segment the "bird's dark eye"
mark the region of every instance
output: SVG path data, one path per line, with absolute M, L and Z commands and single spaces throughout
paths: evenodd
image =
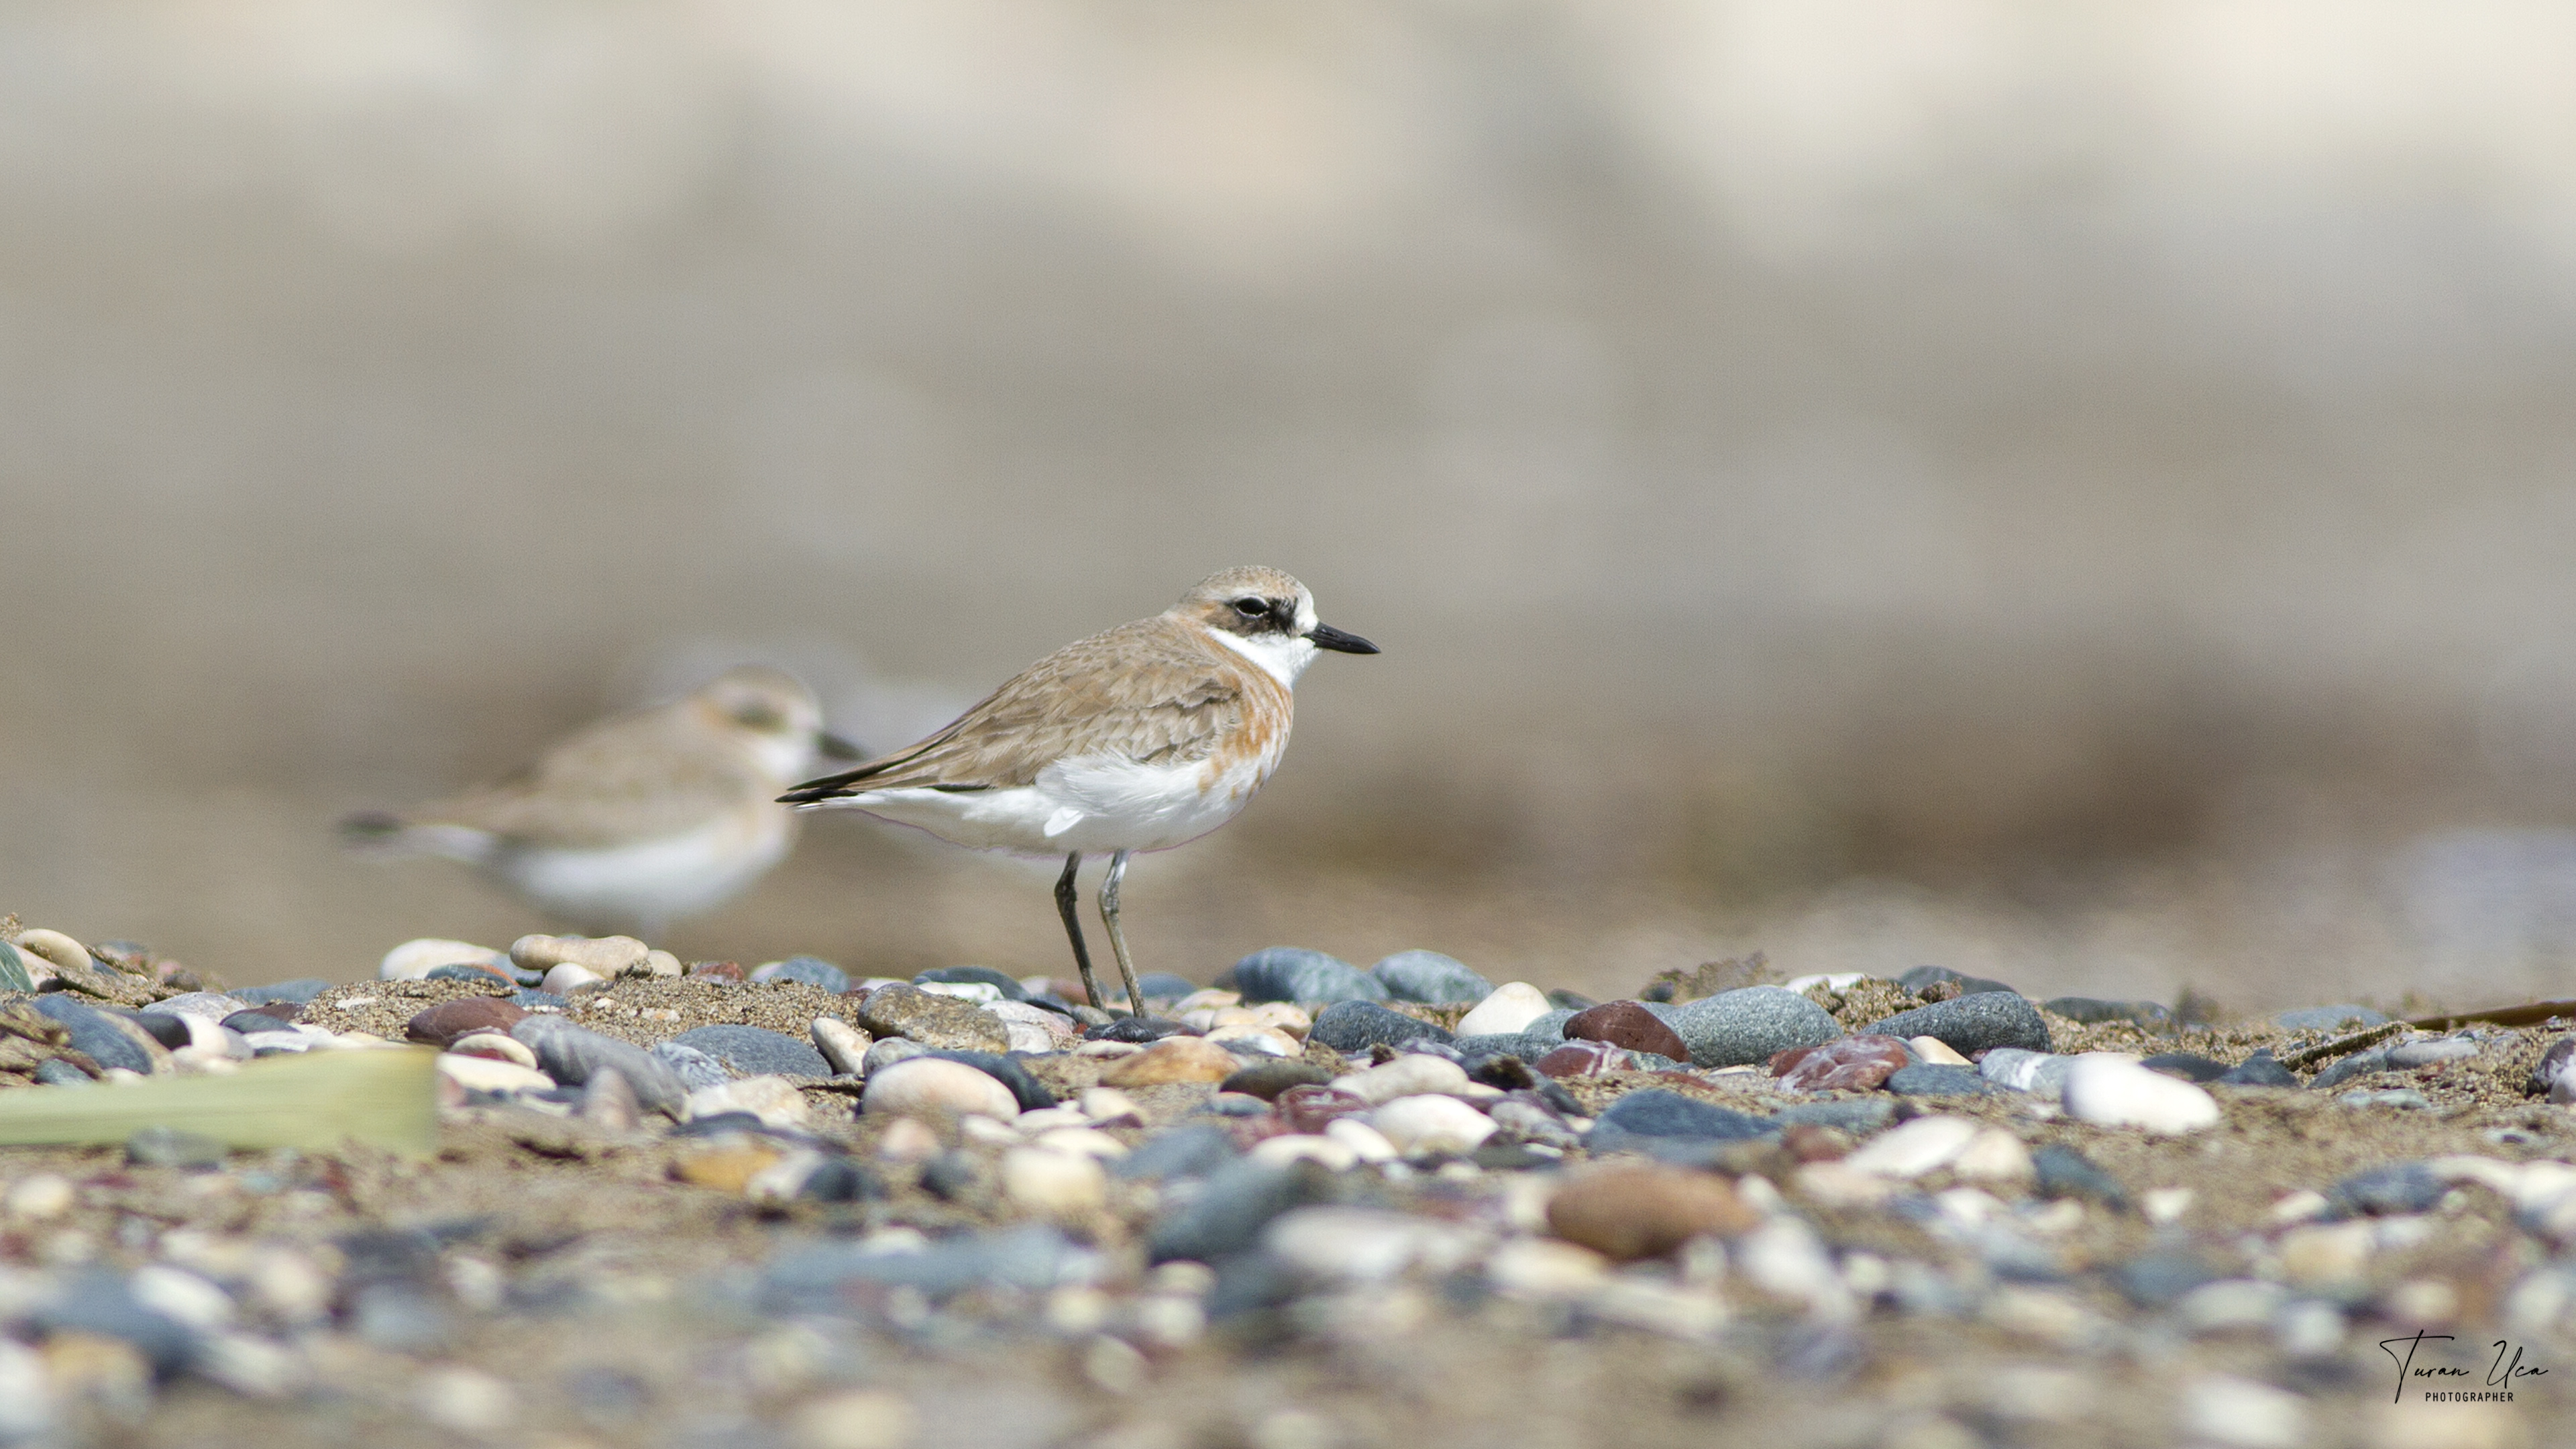
M 1233 607 L 1245 618 L 1256 618 L 1264 616 L 1269 610 L 1268 601 L 1257 598 L 1245 598 L 1234 601 Z

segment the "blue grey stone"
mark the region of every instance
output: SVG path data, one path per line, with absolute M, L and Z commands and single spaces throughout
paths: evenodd
M 2195 1083 L 2214 1081 L 2224 1076 L 2228 1070 L 2226 1064 L 2189 1052 L 2169 1052 L 2146 1057 L 2139 1064 L 2149 1069 Z
M 69 1062 L 56 1058 L 50 1058 L 36 1065 L 32 1078 L 38 1086 L 88 1087 L 96 1081 L 86 1072 Z
M 1196 984 L 1175 974 L 1166 972 L 1147 972 L 1139 976 L 1137 988 L 1148 1000 L 1177 1000 L 1191 995 L 1200 989 Z
M 512 993 L 508 1000 L 526 1010 L 533 1012 L 543 1009 L 562 1010 L 570 1005 L 568 998 L 554 993 L 523 988 Z
M 1192 1179 L 1209 1176 L 1240 1156 L 1230 1133 L 1223 1127 L 1211 1125 L 1185 1125 L 1166 1130 L 1146 1140 L 1127 1156 L 1110 1159 L 1107 1165 L 1113 1177 L 1135 1180 Z
M 1767 1062 L 1772 1055 L 1789 1048 L 1820 1045 L 1844 1035 L 1841 1028 L 1822 1007 L 1800 994 L 1775 986 L 1755 986 L 1728 991 L 1658 1013 L 1689 1048 L 1695 1065 L 1708 1068 Z
M 2391 1019 L 2382 1013 L 2360 1005 L 2343 1004 L 2282 1011 L 2273 1017 L 2273 1024 L 2285 1030 L 2318 1030 L 2331 1031 L 2346 1028 L 2364 1029 L 2385 1024 Z
M 766 982 L 792 982 L 812 985 L 833 994 L 840 994 L 848 991 L 852 983 L 847 973 L 832 963 L 812 956 L 799 955 L 786 959 L 766 975 Z
M 1417 1038 L 1445 1044 L 1454 1041 L 1454 1035 L 1443 1028 L 1365 1001 L 1341 1001 L 1325 1008 L 1315 1016 L 1308 1038 L 1347 1053 L 1365 1051 L 1375 1045 L 1400 1046 Z
M 1390 997 L 1386 986 L 1374 977 L 1341 960 L 1324 953 L 1296 947 L 1278 946 L 1255 952 L 1239 960 L 1231 970 L 1236 989 L 1248 1005 L 1274 1001 L 1307 1002 L 1382 1001 Z
M 2270 1048 L 2256 1050 L 2244 1061 L 2226 1071 L 2217 1081 L 2225 1085 L 2285 1088 L 2296 1088 L 2302 1085 L 2297 1077 L 2277 1060 Z
M 1471 1004 L 1481 1001 L 1495 989 L 1484 977 L 1448 955 L 1416 948 L 1392 954 L 1376 963 L 1370 970 L 1395 999 L 1424 1004 Z
M 286 1002 L 301 1005 L 307 1004 L 334 984 L 321 978 L 302 978 L 260 986 L 233 988 L 226 993 L 235 999 L 254 1006 L 275 1002 Z
M 183 1372 L 194 1359 L 198 1345 L 195 1333 L 179 1322 L 141 1303 L 118 1274 L 101 1268 L 80 1272 L 29 1313 L 29 1325 L 40 1338 L 71 1331 L 120 1340 L 141 1352 L 158 1377 L 168 1378 Z
M 2423 1040 L 2391 1045 L 2386 1052 L 2390 1069 L 2412 1069 L 2477 1056 L 2484 1044 L 2473 1038 L 2462 1036 L 2442 1036 Z
M 2065 1079 L 2073 1063 L 2072 1057 L 2017 1048 L 1997 1048 L 1988 1051 L 1978 1060 L 1977 1067 L 1981 1075 L 2000 1086 L 2053 1098 L 2062 1094 Z
M 1548 1052 L 1566 1044 L 1562 1037 L 1527 1032 L 1523 1033 L 1489 1034 L 1454 1038 L 1449 1044 L 1459 1055 L 1462 1062 L 1470 1064 L 1505 1055 L 1517 1057 L 1525 1062 L 1534 1062 Z
M 2400 1215 L 2427 1212 L 2439 1204 L 2449 1189 L 2447 1184 L 2423 1161 L 2407 1161 L 2373 1167 L 2344 1177 L 2326 1195 L 2342 1215 Z
M 166 1049 L 175 1050 L 188 1046 L 192 1040 L 187 1022 L 177 1015 L 155 1010 L 118 1013 L 143 1030 Z
M 1630 1151 L 1670 1157 L 1678 1147 L 1685 1155 L 1714 1144 L 1756 1139 L 1779 1131 L 1775 1120 L 1737 1112 L 1663 1089 L 1651 1088 L 1627 1093 L 1597 1118 L 1585 1142 L 1591 1153 Z
M 1898 1069 L 1885 1080 L 1884 1089 L 1896 1095 L 1930 1097 L 1988 1095 L 2005 1090 L 1981 1076 L 1975 1067 L 1952 1064 L 1915 1064 Z
M 972 965 L 929 969 L 913 977 L 914 984 L 980 984 L 991 985 L 1001 992 L 1002 1000 L 1019 1001 L 1028 999 L 1028 993 L 1018 980 L 995 968 Z
M 1178 1022 L 1159 1017 L 1122 1015 L 1094 1026 L 1086 1027 L 1082 1034 L 1085 1040 L 1099 1040 L 1135 1044 L 1146 1044 L 1175 1034 L 1186 1034 L 1188 1029 Z
M 1037 1294 L 1070 1283 L 1094 1270 L 1094 1256 L 1051 1227 L 1032 1225 L 949 1237 L 912 1252 L 868 1251 L 850 1243 L 829 1243 L 784 1251 L 763 1271 L 759 1291 L 760 1306 L 772 1315 L 850 1314 L 854 1300 L 848 1288 L 858 1282 L 912 1288 L 937 1301 L 984 1285 Z
M 2119 1180 L 2073 1148 L 2053 1143 L 2033 1149 L 2032 1160 L 2037 1190 L 2041 1196 L 2051 1198 L 2075 1197 L 2095 1201 L 2116 1210 L 2126 1210 L 2129 1201 Z
M 1148 1258 L 1155 1263 L 1178 1260 L 1215 1263 L 1255 1247 L 1262 1229 L 1275 1218 L 1296 1207 L 1332 1201 L 1336 1193 L 1333 1173 L 1308 1160 L 1278 1166 L 1242 1159 L 1222 1167 L 1208 1177 L 1198 1195 L 1158 1219 L 1148 1238 Z
M 738 1076 L 770 1074 L 816 1077 L 832 1076 L 829 1064 L 809 1042 L 750 1025 L 716 1024 L 681 1033 L 664 1044 L 690 1047 L 716 1059 Z
M 58 993 L 48 993 L 32 998 L 33 1010 L 63 1025 L 68 1031 L 72 1048 L 88 1056 L 102 1067 L 127 1069 L 147 1075 L 153 1070 L 153 1056 L 135 1036 L 128 1034 L 129 1027 L 107 1013 Z
M 1556 1008 L 1542 1014 L 1523 1027 L 1521 1034 L 1547 1038 L 1561 1045 L 1564 1040 L 1564 1026 L 1575 1016 L 1580 1014 L 1580 1009 Z
M 2196 1254 L 2187 1250 L 2153 1251 L 2112 1271 L 2112 1283 L 2137 1306 L 2151 1308 L 2169 1305 L 2193 1289 L 2224 1276 Z
M 2429 1110 L 2432 1104 L 2422 1091 L 2402 1088 L 2381 1090 L 2356 1090 L 2340 1094 L 2336 1099 L 2339 1104 L 2356 1107 L 2381 1107 L 2399 1110 Z
M 1802 1124 L 1831 1127 L 1858 1134 L 1867 1134 L 1887 1125 L 1895 1114 L 1896 1104 L 1882 1095 L 1790 1104 L 1773 1113 L 1775 1120 L 1784 1126 Z
M 862 1060 L 862 1076 L 870 1077 L 900 1061 L 929 1054 L 932 1049 L 901 1037 L 883 1037 L 872 1042 Z
M 656 1043 L 647 1053 L 655 1060 L 670 1068 L 689 1092 L 724 1085 L 734 1079 L 736 1075 L 724 1061 L 696 1047 L 675 1040 Z
M 2152 1029 L 2167 1027 L 2172 1023 L 2172 1012 L 2162 1004 L 2148 1001 L 2118 1001 L 2070 996 L 2050 999 L 2041 1003 L 2044 1010 L 2087 1025 L 2125 1020 Z
M 2320 1071 L 2309 1084 L 2312 1089 L 2327 1090 L 2357 1077 L 2388 1070 L 2388 1048 L 2382 1046 L 2368 1049 L 2346 1056 Z
M 125 1144 L 127 1160 L 131 1165 L 206 1168 L 223 1166 L 227 1153 L 226 1145 L 215 1138 L 162 1126 L 148 1126 L 131 1133 Z
M 183 1016 L 194 1016 L 218 1022 L 246 1008 L 247 1003 L 233 995 L 208 992 L 190 992 L 168 998 L 153 1004 L 152 1010 Z
M 1043 1110 L 1058 1105 L 1057 1099 L 1015 1057 L 1003 1054 L 959 1049 L 934 1049 L 928 1055 L 972 1066 L 1001 1082 L 1011 1090 L 1019 1107 L 1025 1111 Z
M 23 959 L 13 946 L 0 940 L 0 991 L 33 993 L 36 983 Z
M 613 1068 L 625 1077 L 642 1107 L 677 1117 L 682 1111 L 688 1089 L 674 1067 L 637 1045 L 583 1028 L 559 1016 L 530 1015 L 514 1025 L 511 1034 L 535 1052 L 541 1069 L 563 1087 L 583 1086 L 597 1070 Z
M 1926 965 L 1908 969 L 1896 978 L 1898 984 L 1910 992 L 1920 993 L 1926 988 L 1939 982 L 1957 982 L 1964 995 L 1984 994 L 1997 992 L 2014 993 L 2016 989 L 2001 982 L 1973 976 L 1945 967 Z
M 469 965 L 460 963 L 437 966 L 427 971 L 422 979 L 431 981 L 452 980 L 474 983 L 497 983 L 533 986 L 536 982 L 523 982 L 505 966 L 493 966 Z
M 2036 1007 L 2025 998 L 2010 992 L 1982 992 L 1906 1011 L 1866 1027 L 1865 1032 L 1899 1037 L 1932 1036 L 1967 1057 L 1997 1047 L 2015 1047 L 2044 1053 L 2053 1049 L 2048 1029 Z

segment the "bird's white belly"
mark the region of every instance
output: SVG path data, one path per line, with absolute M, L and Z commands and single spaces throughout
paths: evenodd
M 583 924 L 655 929 L 671 919 L 708 910 L 743 890 L 785 856 L 795 829 L 790 811 L 766 807 L 731 815 L 691 832 L 628 845 L 585 849 L 523 848 L 503 854 L 490 865 L 511 885 L 547 911 Z
M 1112 756 L 1088 756 L 1051 763 L 1030 786 L 966 792 L 908 789 L 869 792 L 833 802 L 926 830 L 961 845 L 1038 854 L 1168 849 L 1210 832 L 1240 812 L 1264 782 L 1275 759 L 1252 759 L 1213 776 L 1205 761 L 1174 765 L 1143 763 Z

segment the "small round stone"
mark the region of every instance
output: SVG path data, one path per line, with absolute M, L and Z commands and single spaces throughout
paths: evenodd
M 693 1118 L 713 1117 L 734 1113 L 748 1113 L 770 1128 L 803 1129 L 810 1122 L 810 1111 L 802 1093 L 785 1076 L 756 1075 L 691 1092 L 687 1100 L 688 1115 Z
M 871 1073 L 861 1098 L 866 1113 L 902 1115 L 979 1114 L 1006 1121 L 1016 1118 L 1021 1110 L 1009 1087 L 972 1065 L 926 1056 L 901 1061 Z
M 1453 1034 L 1437 1025 L 1365 1001 L 1340 1001 L 1318 1013 L 1307 1038 L 1343 1052 L 1363 1052 L 1376 1045 L 1400 1046 L 1422 1038 L 1444 1043 L 1453 1039 Z
M 830 1067 L 833 1075 L 851 1076 L 864 1074 L 866 1054 L 870 1047 L 870 1037 L 843 1021 L 832 1017 L 817 1017 L 809 1028 L 815 1045 Z
M 1812 1047 L 1791 1048 L 1772 1057 L 1767 1067 L 1784 1088 L 1812 1091 L 1835 1090 L 1869 1091 L 1878 1088 L 1891 1074 L 1911 1064 L 1906 1043 L 1893 1037 L 1862 1034 L 1849 1036 Z
M 409 1018 L 404 1032 L 410 1040 L 444 1048 L 466 1034 L 476 1032 L 508 1032 L 529 1014 L 506 1000 L 489 997 L 468 997 L 435 1005 Z
M 502 1031 L 477 1031 L 464 1034 L 448 1044 L 446 1051 L 456 1054 L 505 1061 L 533 1070 L 537 1067 L 536 1055 L 528 1046 Z
M 1079 1217 L 1100 1209 L 1106 1201 L 1106 1174 L 1096 1157 L 1086 1154 L 1072 1154 L 1033 1146 L 1008 1150 L 1001 1160 L 1000 1177 L 1004 1196 L 1018 1206 L 1041 1215 L 1062 1219 Z
M 670 1039 L 674 1043 L 694 1048 L 722 1061 L 729 1070 L 744 1077 L 767 1074 L 824 1078 L 833 1074 L 831 1065 L 814 1046 L 782 1033 L 749 1025 L 715 1024 L 684 1032 Z
M 1430 1093 L 1451 1093 L 1463 1091 L 1470 1082 L 1463 1068 L 1445 1058 L 1418 1053 L 1402 1055 L 1387 1063 L 1334 1079 L 1333 1088 L 1373 1103 L 1386 1103 L 1401 1097 Z
M 1736 1236 L 1759 1225 L 1762 1215 L 1742 1199 L 1725 1179 L 1709 1174 L 1656 1165 L 1622 1165 L 1578 1176 L 1550 1198 L 1546 1211 L 1549 1226 L 1559 1238 L 1591 1249 L 1615 1261 L 1632 1261 L 1666 1255 L 1696 1236 Z
M 534 935 L 522 936 L 509 947 L 509 961 L 520 968 L 541 973 L 560 963 L 578 964 L 611 979 L 629 968 L 643 966 L 651 950 L 644 942 L 628 936 L 593 937 Z
M 1504 984 L 1480 1000 L 1458 1023 L 1456 1032 L 1459 1037 L 1518 1034 L 1552 1009 L 1546 995 L 1528 983 L 1515 981 Z
M 607 978 L 583 965 L 567 962 L 550 967 L 541 978 L 541 989 L 550 994 L 567 998 L 583 987 L 603 983 Z
M 1412 1156 L 1433 1153 L 1460 1155 L 1470 1152 L 1497 1129 L 1492 1119 L 1466 1102 L 1446 1095 L 1401 1096 L 1382 1105 L 1369 1115 L 1368 1121 L 1401 1155 Z
M 2078 1058 L 2068 1072 L 2063 1101 L 2068 1112 L 2081 1120 L 2107 1126 L 2135 1126 L 2161 1134 L 2185 1133 L 2218 1124 L 2222 1115 L 2217 1101 L 2198 1085 L 2154 1072 L 2139 1063 L 2113 1055 L 2089 1054 Z
M 1488 997 L 1495 988 L 1480 975 L 1453 958 L 1437 952 L 1417 949 L 1394 953 L 1370 967 L 1370 974 L 1383 984 L 1393 999 L 1432 1005 L 1476 1003 Z
M 1669 1009 L 1664 1019 L 1687 1046 L 1691 1063 L 1706 1068 L 1767 1062 L 1776 1053 L 1794 1047 L 1819 1045 L 1842 1035 L 1842 1029 L 1824 1009 L 1806 997 L 1778 987 L 1756 986 L 1728 991 Z
M 499 968 L 507 965 L 508 958 L 503 952 L 466 942 L 437 938 L 421 938 L 402 943 L 386 953 L 380 964 L 378 978 L 385 980 L 423 980 L 433 968 L 453 964 L 471 964 Z
M 1221 1091 L 1241 1093 L 1272 1101 L 1293 1086 L 1326 1084 L 1331 1078 L 1322 1069 L 1302 1060 L 1277 1060 L 1244 1066 L 1222 1080 Z
M 2010 990 L 1980 992 L 1902 1012 L 1864 1028 L 1868 1033 L 1904 1037 L 1933 1036 L 1967 1057 L 2000 1046 L 2045 1052 L 2053 1049 L 2048 1029 L 2036 1006 Z
M 848 991 L 852 982 L 847 974 L 834 964 L 816 957 L 799 955 L 778 963 L 774 968 L 763 967 L 754 979 L 764 982 L 793 982 L 812 985 L 835 995 Z
M 1192 1082 L 1223 1082 L 1241 1068 L 1240 1060 L 1223 1046 L 1194 1036 L 1175 1035 L 1156 1042 L 1144 1051 L 1118 1060 L 1099 1079 L 1105 1085 L 1122 1088 Z
M 909 984 L 896 983 L 872 991 L 860 1004 L 859 1023 L 878 1038 L 898 1036 L 932 1047 L 1000 1052 L 1008 1050 L 1008 1033 L 999 1019 L 965 1002 L 925 991 Z
M 1279 946 L 1257 951 L 1239 960 L 1231 970 L 1232 986 L 1247 1004 L 1269 1001 L 1309 1002 L 1382 1001 L 1391 995 L 1387 987 L 1375 977 L 1329 954 L 1298 947 Z

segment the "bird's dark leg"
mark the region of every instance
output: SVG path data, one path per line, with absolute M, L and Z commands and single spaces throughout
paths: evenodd
M 1099 905 L 1118 966 L 1129 997 L 1131 1016 L 1143 1016 L 1141 993 L 1119 923 L 1119 890 L 1130 852 L 1122 849 L 1114 853 L 1100 890 Z
M 1076 891 L 1076 876 L 1082 857 L 1079 852 L 1069 853 L 1064 871 L 1057 882 L 1055 894 L 1061 916 L 1069 937 L 1081 980 L 1089 1002 L 1095 1007 L 1103 1007 L 1103 999 L 1096 983 L 1078 915 L 1078 897 Z

